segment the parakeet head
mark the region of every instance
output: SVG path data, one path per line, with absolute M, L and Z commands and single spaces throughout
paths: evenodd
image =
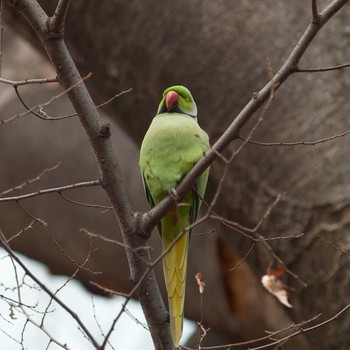
M 159 105 L 157 113 L 158 114 L 169 112 L 169 113 L 174 112 L 186 114 L 196 119 L 197 117 L 197 107 L 189 90 L 183 86 L 177 85 L 167 88 L 163 93 L 163 97 Z

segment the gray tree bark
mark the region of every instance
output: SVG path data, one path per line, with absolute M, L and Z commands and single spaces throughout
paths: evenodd
M 269 243 L 283 261 L 300 279 L 287 275 L 284 281 L 297 289 L 290 298 L 294 309 L 286 310 L 262 289 L 259 279 L 274 258 L 262 243 L 257 243 L 245 262 L 232 272 L 227 271 L 237 265 L 251 246 L 252 241 L 235 231 L 223 227 L 211 234 L 193 237 L 191 244 L 186 305 L 186 316 L 199 321 L 199 297 L 193 276 L 199 270 L 206 276 L 207 287 L 204 297 L 204 324 L 213 328 L 222 337 L 207 336 L 208 344 L 239 341 L 261 336 L 265 329 L 279 329 L 293 321 L 300 322 L 322 312 L 324 319 L 331 317 L 349 302 L 350 281 L 348 255 L 333 247 L 328 241 L 345 251 L 349 250 L 349 201 L 350 197 L 349 136 L 313 146 L 273 147 L 249 144 L 230 165 L 215 211 L 221 216 L 251 227 L 255 225 L 279 192 L 285 194 L 258 231 L 265 237 L 277 237 L 305 233 L 298 239 L 280 239 Z M 214 142 L 248 101 L 269 79 L 268 58 L 273 71 L 277 70 L 290 52 L 311 19 L 311 5 L 298 1 L 281 2 L 267 1 L 151 1 L 145 2 L 131 1 L 75 1 L 70 5 L 66 30 L 66 39 L 82 74 L 93 72 L 93 78 L 87 83 L 96 101 L 104 101 L 117 91 L 133 87 L 133 92 L 122 96 L 105 109 L 138 145 L 155 112 L 162 89 L 173 84 L 182 84 L 189 87 L 199 106 L 200 122 Z M 278 92 L 253 138 L 264 142 L 276 142 L 300 140 L 317 140 L 349 130 L 349 69 L 330 72 L 294 74 Z M 18 182 L 57 160 L 65 159 L 62 166 L 49 182 L 40 181 L 40 188 L 53 186 L 52 179 L 61 185 L 98 177 L 97 168 L 75 120 L 46 125 L 41 120 L 33 120 L 7 126 L 2 139 L 9 146 L 2 148 L 2 158 L 10 171 L 4 171 L 2 183 L 10 187 L 17 176 Z M 116 239 L 114 221 L 110 213 L 91 215 L 91 209 L 70 205 L 51 194 L 49 199 L 36 198 L 23 204 L 49 223 L 55 237 L 77 261 L 84 259 L 89 248 L 89 240 L 77 231 L 82 227 Z M 303 68 L 345 63 L 350 53 L 347 21 L 350 9 L 347 4 L 326 26 L 315 40 L 302 61 Z M 124 248 L 97 241 L 98 249 L 88 267 L 104 273 L 94 276 L 83 270 L 79 277 L 91 289 L 90 280 L 120 291 L 129 291 L 129 285 Z M 54 246 L 51 240 L 39 226 L 12 242 L 15 248 L 48 264 L 54 273 L 70 273 L 76 268 Z M 345 349 L 350 345 L 349 329 L 350 318 L 346 315 L 322 329 L 295 339 L 294 348 Z M 137 148 L 119 133 L 116 148 L 120 156 L 125 156 L 124 168 L 135 198 L 139 198 L 142 191 L 137 175 Z M 29 220 L 15 205 L 1 204 L 2 226 L 6 234 L 18 232 Z M 32 33 L 14 13 L 8 12 L 7 22 L 38 46 Z M 208 198 L 212 197 L 223 174 L 223 163 L 217 160 L 211 173 Z M 87 201 L 107 201 L 102 191 L 90 189 L 78 194 Z M 50 0 L 40 2 L 50 14 L 54 5 Z M 21 127 L 20 140 L 13 146 L 13 138 L 18 136 L 17 126 Z M 65 143 L 61 140 L 67 130 L 73 130 Z M 15 149 L 21 150 L 23 158 L 13 157 Z M 156 237 L 150 244 L 160 247 Z M 129 150 L 135 155 L 130 163 Z M 214 227 L 218 224 L 214 219 L 209 226 Z M 234 143 L 229 151 L 236 149 L 238 143 Z M 34 148 L 22 150 L 29 143 Z M 141 210 L 146 208 L 144 203 L 137 206 Z M 247 134 L 253 122 L 242 133 Z M 305 281 L 309 286 L 303 286 L 299 280 Z

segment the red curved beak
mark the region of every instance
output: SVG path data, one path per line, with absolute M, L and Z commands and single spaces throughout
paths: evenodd
M 165 103 L 168 111 L 172 110 L 176 105 L 177 105 L 179 96 L 176 92 L 172 91 L 171 91 L 167 93 Z

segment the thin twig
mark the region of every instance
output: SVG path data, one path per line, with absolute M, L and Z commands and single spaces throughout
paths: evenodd
M 347 130 L 347 131 L 334 135 L 321 139 L 313 141 L 304 141 L 284 142 L 262 142 L 254 140 L 249 139 L 241 135 L 239 137 L 240 139 L 245 140 L 250 143 L 253 144 L 261 146 L 285 146 L 289 147 L 301 145 L 312 146 L 322 143 L 330 141 L 346 136 L 350 134 L 350 130 Z
M 122 92 L 117 93 L 109 99 L 106 101 L 96 106 L 96 109 L 104 106 L 108 104 L 114 100 L 115 99 L 123 95 L 124 94 L 128 93 L 132 91 L 132 88 L 129 88 L 129 89 L 121 91 Z
M 0 229 L 0 242 L 5 250 L 13 259 L 38 286 L 43 290 L 53 299 L 65 310 L 69 313 L 82 329 L 97 349 L 99 348 L 99 345 L 92 334 L 89 331 L 76 313 L 73 311 L 53 293 L 34 275 L 18 257 L 12 250 L 6 241 L 7 240 Z
M 300 334 L 305 334 L 305 333 L 313 331 L 326 325 L 336 320 L 349 309 L 350 309 L 350 304 L 348 304 L 338 312 L 338 313 L 324 321 L 317 324 L 316 325 L 305 328 L 302 327 L 298 330 L 291 334 L 287 336 L 277 340 L 271 343 L 252 348 L 249 349 L 251 350 L 259 350 L 269 348 L 280 344 L 290 340 L 291 339 Z
M 108 212 L 108 211 L 113 209 L 113 207 L 111 206 L 106 206 L 102 205 L 85 203 L 73 200 L 69 198 L 59 191 L 58 194 L 65 200 L 69 202 L 77 205 L 86 207 L 93 208 L 103 209 L 103 213 Z
M 85 80 L 90 78 L 92 75 L 91 71 L 89 74 L 82 78 L 76 83 L 72 85 L 60 93 L 54 96 L 46 102 L 37 106 L 31 107 L 33 108 L 28 107 L 28 106 L 21 96 L 18 89 L 18 86 L 15 85 L 13 86 L 15 90 L 16 94 L 22 105 L 28 110 L 26 111 L 41 119 L 46 120 L 61 120 L 75 115 L 76 114 L 72 115 L 60 117 L 51 117 L 46 114 L 43 110 L 43 107 L 47 106 L 54 102 L 54 101 L 67 94 L 74 89 L 82 84 Z M 35 112 L 36 109 L 40 109 L 38 113 Z
M 79 266 L 76 269 L 73 273 L 54 293 L 54 295 L 58 296 L 56 295 L 71 281 L 76 277 L 80 270 L 85 268 L 94 252 L 98 249 L 95 248 L 94 250 L 93 245 L 93 240 L 90 236 L 90 246 L 89 251 L 83 263 Z M 44 321 L 50 307 L 53 301 L 53 299 L 51 298 L 45 309 L 43 317 L 42 317 L 40 325 L 44 326 Z
M 98 320 L 97 319 L 95 305 L 94 301 L 93 296 L 91 297 L 93 310 L 93 315 L 95 322 L 97 325 L 100 331 L 102 337 L 104 338 L 105 336 L 104 332 Z M 115 349 L 111 343 L 109 341 L 108 344 L 111 348 L 112 350 L 116 350 Z
M 336 245 L 332 242 L 328 240 L 326 240 L 323 236 L 319 234 L 317 237 L 318 237 L 325 243 L 331 246 L 335 249 L 343 254 L 348 255 L 346 256 L 350 256 L 350 252 L 348 252 L 342 249 Z
M 297 330 L 301 329 L 307 324 L 314 321 L 322 315 L 320 314 L 317 315 L 307 320 L 301 322 L 297 324 L 293 323 L 290 325 L 274 332 L 268 331 L 268 335 L 258 338 L 250 340 L 237 343 L 228 344 L 212 346 L 202 347 L 202 350 L 212 350 L 225 349 L 229 349 L 237 347 L 248 346 L 252 344 L 264 341 L 269 340 L 272 338 L 294 329 L 298 329 Z M 251 350 L 250 346 L 248 349 Z M 186 348 L 184 349 L 190 349 L 188 348 L 184 347 Z
M 81 228 L 80 231 L 84 233 L 90 237 L 98 238 L 105 242 L 111 243 L 122 247 L 126 249 L 132 250 L 145 264 L 149 264 L 149 262 L 148 262 L 141 257 L 141 256 L 137 254 L 137 252 L 143 250 L 147 250 L 151 249 L 151 246 L 141 246 L 134 249 L 124 243 L 114 239 L 111 239 L 99 234 L 97 234 L 88 230 L 84 228 Z
M 346 64 L 342 64 L 331 66 L 326 67 L 310 68 L 301 68 L 297 67 L 295 71 L 297 73 L 324 72 L 336 70 L 339 70 L 345 68 L 350 67 L 350 63 L 344 63 Z
M 235 270 L 245 261 L 246 261 L 247 258 L 255 246 L 256 242 L 253 242 L 251 246 L 242 259 L 233 267 L 228 270 L 229 272 L 230 270 L 230 272 Z
M 26 85 L 39 84 L 52 83 L 56 83 L 58 82 L 57 77 L 54 77 L 50 78 L 40 78 L 19 80 L 18 81 L 6 79 L 4 78 L 0 78 L 0 83 L 2 83 L 16 87 Z
M 40 180 L 42 176 L 49 172 L 56 170 L 59 166 L 60 166 L 61 162 L 58 162 L 57 164 L 49 168 L 44 169 L 42 172 L 33 178 L 30 179 L 25 181 L 18 185 L 9 189 L 0 192 L 0 197 L 9 193 L 16 190 L 23 189 L 26 185 L 31 184 L 35 182 Z
M 7 241 L 8 243 L 12 241 L 14 239 L 20 236 L 26 231 L 33 228 L 33 226 L 35 222 L 35 221 L 33 218 L 29 225 L 7 239 Z
M 53 193 L 57 193 L 70 190 L 85 187 L 101 186 L 100 180 L 93 180 L 95 181 L 90 181 L 78 183 L 73 184 L 59 187 L 46 189 L 37 191 L 35 192 L 17 196 L 0 198 L 0 202 L 6 202 L 15 201 L 17 202 L 26 199 L 43 195 Z
M 97 274 L 99 272 L 95 272 L 89 269 L 84 267 L 76 262 L 65 250 L 55 238 L 51 233 L 46 222 L 41 219 L 34 216 L 22 205 L 17 200 L 16 204 L 20 207 L 23 212 L 40 225 L 48 235 L 52 241 L 60 251 L 68 260 L 72 262 L 74 266 L 78 267 L 79 269 L 83 269 L 93 274 Z

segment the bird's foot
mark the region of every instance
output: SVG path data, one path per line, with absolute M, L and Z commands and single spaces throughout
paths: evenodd
M 180 199 L 177 193 L 175 188 L 172 188 L 168 190 L 168 194 L 170 197 L 171 198 L 176 202 L 178 202 Z

